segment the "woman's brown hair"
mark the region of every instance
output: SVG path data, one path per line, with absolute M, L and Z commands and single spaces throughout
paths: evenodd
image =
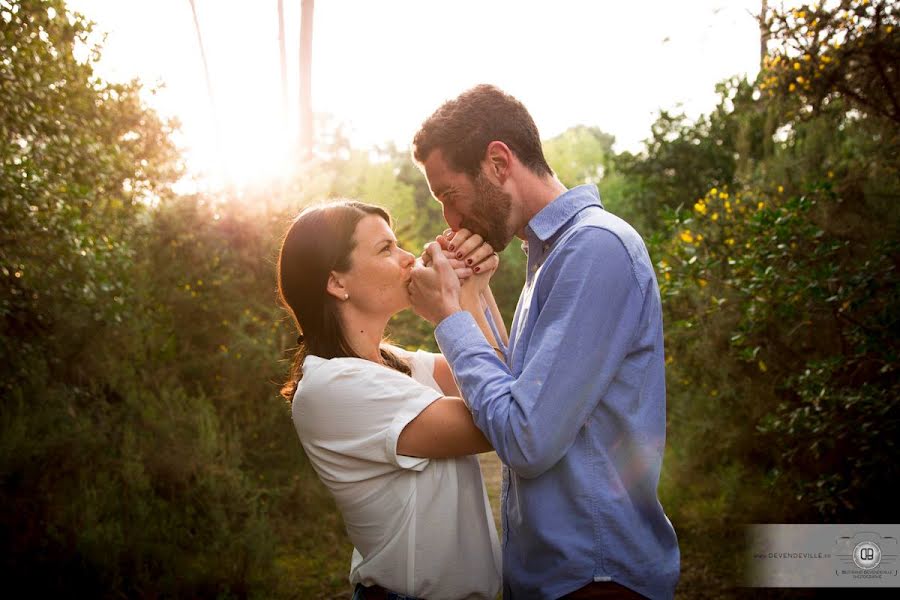
M 376 215 L 392 225 L 390 215 L 380 207 L 351 200 L 336 200 L 328 203 L 307 207 L 296 217 L 287 232 L 282 243 L 277 266 L 279 299 L 291 314 L 303 339 L 294 355 L 289 377 L 281 389 L 282 396 L 290 402 L 293 398 L 302 375 L 302 366 L 306 356 L 310 354 L 327 359 L 342 357 L 361 358 L 348 343 L 341 325 L 337 308 L 338 301 L 325 290 L 331 271 L 345 272 L 351 269 L 351 254 L 356 245 L 355 232 L 358 223 L 367 215 Z M 382 346 L 381 355 L 385 365 L 410 375 L 411 371 L 407 363 Z

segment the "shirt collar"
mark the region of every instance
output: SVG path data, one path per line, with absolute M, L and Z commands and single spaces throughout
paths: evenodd
M 587 184 L 578 186 L 568 190 L 556 198 L 537 213 L 529 222 L 527 226 L 535 236 L 543 242 L 555 235 L 572 217 L 585 208 L 596 205 L 602 208 L 599 192 L 595 184 Z

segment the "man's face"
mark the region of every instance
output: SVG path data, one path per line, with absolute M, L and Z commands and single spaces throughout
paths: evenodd
M 503 250 L 514 236 L 509 223 L 512 203 L 510 195 L 504 192 L 481 173 L 474 179 L 465 173 L 453 170 L 444 158 L 441 149 L 434 149 L 424 163 L 425 174 L 434 197 L 442 204 L 444 217 L 449 227 L 454 230 L 467 229 L 478 234 L 498 252 Z

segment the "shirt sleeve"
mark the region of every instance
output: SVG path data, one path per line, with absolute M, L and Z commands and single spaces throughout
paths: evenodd
M 517 378 L 500 362 L 479 332 L 472 316 L 464 312 L 455 313 L 440 323 L 435 332 L 439 346 L 450 363 L 476 424 L 490 441 L 503 462 L 522 477 L 537 477 L 555 465 L 567 452 L 590 414 L 602 400 L 635 339 L 643 306 L 643 294 L 627 251 L 616 235 L 602 228 L 584 227 L 577 231 L 548 259 L 534 293 L 538 295 L 540 313 L 528 338 L 517 342 L 527 345 L 522 372 Z
M 323 365 L 327 372 L 313 372 L 307 381 L 301 381 L 300 405 L 295 413 L 295 422 L 303 444 L 317 454 L 318 462 L 338 480 L 363 479 L 398 468 L 422 471 L 430 460 L 397 454 L 397 442 L 404 427 L 435 400 L 443 396 L 441 392 L 421 384 L 404 374 L 376 364 L 369 365 L 361 360 L 339 366 Z

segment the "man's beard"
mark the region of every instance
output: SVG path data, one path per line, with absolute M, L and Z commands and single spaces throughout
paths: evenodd
M 471 213 L 464 218 L 461 224 L 464 228 L 478 234 L 498 252 L 504 250 L 513 237 L 508 228 L 508 221 L 511 210 L 511 199 L 509 194 L 504 192 L 485 177 L 483 173 L 479 173 L 474 180 L 474 196 Z

